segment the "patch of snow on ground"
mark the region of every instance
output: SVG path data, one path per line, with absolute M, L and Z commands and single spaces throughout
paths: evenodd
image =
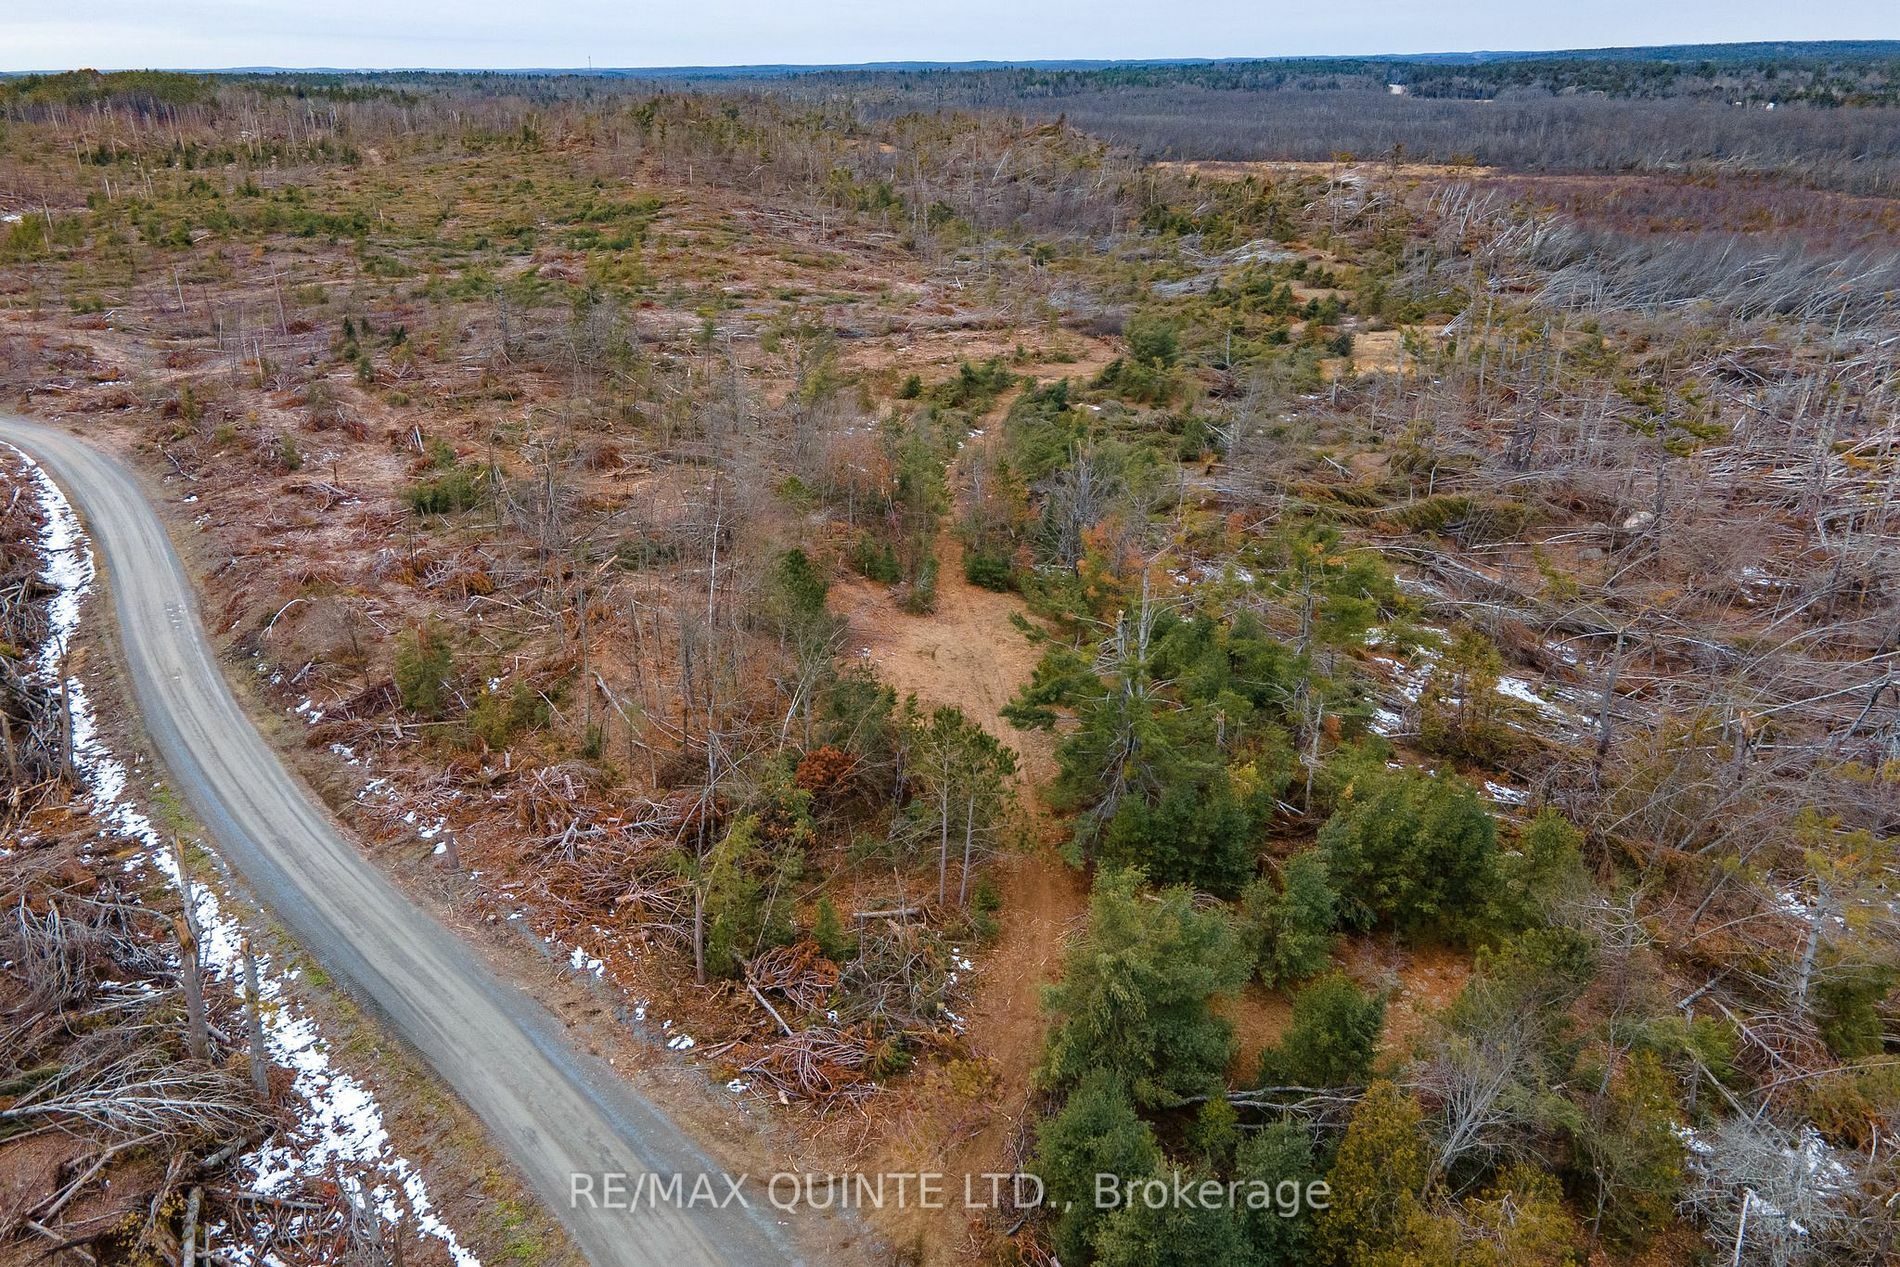
M 1427 649 L 1419 652 L 1418 657 L 1421 662 L 1416 666 L 1411 666 L 1396 658 L 1387 656 L 1375 656 L 1371 658 L 1373 662 L 1386 668 L 1399 695 L 1409 704 L 1417 703 L 1429 678 L 1437 656 Z
M 1395 737 L 1404 733 L 1405 720 L 1401 713 L 1383 707 L 1376 707 L 1368 726 L 1374 733 L 1384 737 Z
M 1581 719 L 1568 710 L 1547 700 L 1537 693 L 1529 681 L 1504 674 L 1499 677 L 1496 690 L 1506 697 L 1532 706 L 1548 719 L 1573 724 L 1579 723 Z
M 1693 1126 L 1677 1124 L 1671 1128 L 1690 1153 L 1700 1156 L 1708 1156 L 1713 1154 L 1715 1148 L 1702 1138 L 1700 1132 Z
M 1483 784 L 1486 794 L 1499 803 L 1519 806 L 1527 804 L 1530 798 L 1528 792 L 1487 780 Z
M 1555 658 L 1566 665 L 1575 666 L 1581 664 L 1581 657 L 1576 648 L 1564 641 L 1552 640 L 1546 640 L 1543 647 Z
M 479 1260 L 461 1245 L 454 1232 L 436 1215 L 420 1173 L 392 1147 L 381 1110 L 372 1092 L 351 1076 L 335 1069 L 313 1021 L 286 996 L 285 982 L 296 974 L 259 958 L 259 984 L 271 1061 L 294 1070 L 294 1088 L 308 1105 L 296 1141 L 262 1147 L 246 1157 L 257 1191 L 270 1193 L 298 1175 L 329 1179 L 340 1165 L 356 1170 L 346 1181 L 367 1185 L 366 1173 L 380 1177 L 364 1195 L 392 1225 L 407 1207 L 417 1232 L 440 1241 L 458 1267 L 479 1267 Z M 39 544 L 46 560 L 40 577 L 55 591 L 49 606 L 49 638 L 34 665 L 43 678 L 56 678 L 80 617 L 81 605 L 97 574 L 92 554 L 72 506 L 39 464 L 20 452 L 46 520 Z M 175 888 L 181 887 L 176 864 L 154 824 L 126 798 L 128 782 L 125 767 L 105 744 L 83 683 L 74 677 L 65 684 L 70 700 L 74 762 L 102 820 L 120 835 L 143 844 L 144 850 L 127 861 L 126 867 L 155 866 Z M 213 977 L 236 981 L 242 972 L 241 925 L 226 913 L 212 885 L 193 885 L 207 969 Z M 250 1247 L 230 1246 L 224 1253 L 246 1263 L 257 1261 Z
M 575 972 L 586 972 L 598 978 L 604 975 L 604 960 L 590 955 L 578 944 L 571 948 L 567 963 Z
M 1810 924 L 1821 916 L 1823 909 L 1819 903 L 1811 900 L 1794 888 L 1784 888 L 1777 891 L 1774 896 L 1776 908 L 1782 912 Z M 1845 928 L 1847 922 L 1843 913 L 1836 911 L 1827 914 L 1828 921 L 1838 927 Z

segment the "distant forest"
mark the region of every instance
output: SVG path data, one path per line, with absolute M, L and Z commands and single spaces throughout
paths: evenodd
M 820 100 L 855 99 L 866 110 L 898 112 L 945 107 L 1005 109 L 1065 121 L 1154 158 L 1324 161 L 1342 155 L 1488 165 L 1533 172 L 1699 170 L 1770 176 L 1851 192 L 1893 194 L 1900 179 L 1900 44 L 1870 43 L 1816 45 L 1746 45 L 1462 59 L 1327 59 L 1119 66 L 1087 70 L 1038 69 L 823 72 L 753 82 L 760 90 Z
M 1486 100 L 1521 95 L 1687 99 L 1729 104 L 1736 102 L 1861 107 L 1900 105 L 1900 42 L 1845 44 L 1696 46 L 1672 50 L 1608 50 L 1598 53 L 1483 54 L 1353 59 L 1332 58 L 1109 65 L 1089 68 L 1025 67 L 985 69 L 833 70 L 781 76 L 824 92 L 847 84 L 854 89 L 976 104 L 1132 90 L 1269 92 L 1289 89 L 1385 91 L 1396 83 L 1416 97 Z

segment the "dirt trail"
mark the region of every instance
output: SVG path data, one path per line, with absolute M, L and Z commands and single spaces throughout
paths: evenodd
M 1053 744 L 1046 733 L 1017 731 L 1002 718 L 1001 710 L 1029 677 L 1041 653 L 1010 622 L 1011 614 L 1026 611 L 1018 598 L 973 587 L 963 577 L 960 546 L 946 535 L 939 546 L 939 603 L 936 613 L 918 616 L 902 612 L 884 586 L 854 576 L 833 583 L 833 608 L 848 621 L 853 651 L 870 663 L 901 695 L 914 692 L 922 703 L 954 705 L 1019 752 L 1023 775 L 1031 786 L 1040 785 L 1054 772 Z
M 921 702 L 955 705 L 1018 751 L 1029 848 L 1004 860 L 998 877 L 1004 901 L 998 937 L 981 960 L 968 1032 L 972 1053 L 992 1066 L 996 1086 L 974 1122 L 964 1121 L 950 1137 L 931 1131 L 932 1105 L 919 1105 L 920 1120 L 896 1140 L 901 1161 L 946 1173 L 951 1192 L 960 1196 L 963 1174 L 1016 1170 L 1011 1146 L 1024 1113 L 1044 1033 L 1040 989 L 1057 976 L 1065 940 L 1087 911 L 1084 879 L 1061 860 L 1054 846 L 1062 831 L 1041 808 L 1038 791 L 1056 771 L 1053 737 L 1044 732 L 1019 732 L 1002 719 L 1000 710 L 1030 676 L 1040 653 L 1010 622 L 1011 614 L 1027 612 L 1019 599 L 972 586 L 963 577 L 960 546 L 948 532 L 939 541 L 939 608 L 933 615 L 911 616 L 897 607 L 884 587 L 855 578 L 833 585 L 834 609 L 848 620 L 853 645 L 900 694 L 914 692 Z M 966 1259 L 972 1214 L 952 1207 L 930 1227 L 913 1227 L 926 1262 L 949 1263 Z

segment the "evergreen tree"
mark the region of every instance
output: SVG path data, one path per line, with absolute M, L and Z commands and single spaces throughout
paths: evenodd
M 1059 775 L 1050 792 L 1051 805 L 1079 811 L 1069 853 L 1075 863 L 1094 857 L 1115 866 L 1138 866 L 1160 883 L 1186 883 L 1231 897 L 1251 873 L 1259 827 L 1287 782 L 1293 762 L 1282 733 L 1268 723 L 1249 724 L 1267 705 L 1283 661 L 1265 635 L 1221 633 L 1211 620 L 1182 621 L 1144 590 L 1139 607 L 1121 614 L 1091 660 L 1071 648 L 1052 648 L 1004 715 L 1018 726 L 1052 727 L 1059 705 L 1072 711 L 1076 724 L 1058 746 Z
M 1173 783 L 1154 800 L 1141 796 L 1126 797 L 1108 825 L 1097 856 L 1106 865 L 1140 867 L 1158 883 L 1184 883 L 1225 897 L 1236 893 L 1254 869 L 1254 816 L 1234 792 L 1227 771 L 1214 769 L 1205 781 Z
M 768 573 L 763 595 L 763 609 L 768 622 L 784 636 L 796 638 L 817 626 L 828 625 L 826 605 L 829 583 L 803 549 L 794 548 L 779 555 Z
M 1233 1175 L 1237 1181 L 1271 1183 L 1277 1191 L 1287 1180 L 1297 1184 L 1303 1201 L 1311 1183 L 1321 1177 L 1308 1127 L 1298 1122 L 1281 1121 L 1248 1131 L 1236 1151 Z M 1260 1267 L 1303 1267 L 1309 1260 L 1314 1213 L 1303 1208 L 1293 1215 L 1280 1208 L 1250 1208 L 1245 1204 L 1236 1212 L 1251 1260 Z
M 954 707 L 941 706 L 924 719 L 910 713 L 910 770 L 920 793 L 910 807 L 913 826 L 935 847 L 939 904 L 947 900 L 949 876 L 954 859 L 958 864 L 957 903 L 967 901 L 971 871 L 979 849 L 987 849 L 999 828 L 1010 799 L 1016 760 L 1015 753 Z
M 1397 589 L 1391 573 L 1374 550 L 1352 548 L 1337 525 L 1307 522 L 1277 531 L 1259 543 L 1247 556 L 1250 568 L 1262 577 L 1257 586 L 1294 609 L 1298 622 L 1294 650 L 1304 657 L 1317 646 L 1343 650 L 1362 642 L 1365 632 L 1376 622 L 1380 608 L 1393 604 Z
M 1045 992 L 1045 1005 L 1055 1018 L 1040 1077 L 1045 1086 L 1071 1087 L 1092 1070 L 1105 1069 L 1124 1081 L 1139 1106 L 1168 1106 L 1217 1084 L 1233 1053 L 1233 1027 L 1210 1009 L 1214 996 L 1238 989 L 1248 973 L 1243 950 L 1223 913 L 1196 910 L 1190 890 L 1171 888 L 1151 899 L 1140 891 L 1140 874 L 1124 870 L 1099 873 L 1091 898 L 1089 928 L 1068 954 L 1063 980 Z
M 839 964 L 852 958 L 857 952 L 858 940 L 846 927 L 828 896 L 820 896 L 815 909 L 811 929 L 811 937 L 826 957 Z
M 1313 1262 L 1320 1267 L 1362 1267 L 1394 1261 L 1391 1256 L 1401 1250 L 1426 1216 L 1421 1201 L 1426 1183 L 1428 1160 L 1418 1104 L 1389 1081 L 1374 1082 L 1355 1110 L 1328 1177 L 1331 1204 L 1316 1217 L 1312 1238 Z
M 1171 1198 L 1157 1208 L 1138 1199 L 1106 1216 L 1094 1233 L 1095 1262 L 1102 1267 L 1207 1267 L 1212 1264 L 1248 1264 L 1254 1260 L 1235 1212 L 1224 1204 L 1174 1203 Z M 1188 1186 L 1202 1181 L 1207 1176 L 1183 1174 L 1180 1181 Z M 1160 1176 L 1171 1182 L 1172 1174 Z
M 705 954 L 708 973 L 731 977 L 740 975 L 747 961 L 765 949 L 790 942 L 794 938 L 793 883 L 802 870 L 804 854 L 794 847 L 771 851 L 765 847 L 760 815 L 753 813 L 740 818 L 709 853 L 701 882 L 705 919 Z
M 1323 856 L 1314 849 L 1293 856 L 1281 867 L 1281 884 L 1263 876 L 1248 886 L 1240 903 L 1253 941 L 1255 970 L 1263 984 L 1272 989 L 1308 979 L 1326 968 L 1336 939 L 1337 902 Z
M 1158 315 L 1144 314 L 1129 320 L 1126 335 L 1129 357 L 1138 363 L 1164 369 L 1173 367 L 1180 358 L 1180 340 L 1178 327 L 1171 321 Z
M 1485 762 L 1498 761 L 1508 745 L 1509 733 L 1504 721 L 1505 703 L 1497 688 L 1504 661 L 1493 643 L 1474 631 L 1462 630 L 1432 666 L 1419 697 L 1421 745 L 1429 751 Z
M 418 626 L 398 638 L 395 654 L 393 674 L 399 697 L 405 707 L 424 717 L 440 717 L 445 710 L 450 693 L 449 682 L 453 667 L 452 652 L 447 634 L 432 620 L 428 625 Z
M 1092 1254 L 1093 1234 L 1104 1212 L 1096 1209 L 1096 1174 L 1111 1174 L 1127 1179 L 1151 1175 L 1159 1166 L 1163 1157 L 1149 1126 L 1139 1118 L 1125 1086 L 1110 1072 L 1100 1068 L 1082 1076 L 1060 1111 L 1043 1122 L 1038 1132 L 1032 1169 L 1045 1185 L 1045 1202 L 1057 1213 L 1053 1236 L 1062 1262 L 1086 1263 Z
M 1668 1073 L 1654 1053 L 1639 1051 L 1597 1079 L 1602 1090 L 1585 1104 L 1581 1119 L 1573 1123 L 1578 1186 L 1593 1197 L 1593 1231 L 1624 1247 L 1640 1249 L 1671 1222 L 1683 1181 L 1684 1143 L 1679 1131 L 1676 1090 Z
M 1468 783 L 1451 776 L 1431 776 L 1409 769 L 1379 772 L 1359 778 L 1342 796 L 1341 804 L 1320 832 L 1318 842 L 1340 901 L 1342 923 L 1361 930 L 1386 925 L 1408 933 L 1431 929 L 1456 934 L 1466 934 L 1491 900 L 1496 877 L 1496 827 L 1492 815 Z
M 1101 683 L 1084 654 L 1071 647 L 1056 644 L 1047 648 L 1032 673 L 1030 681 L 1019 688 L 1017 694 L 1001 711 L 1003 718 L 1019 729 L 1053 730 L 1059 718 L 1058 707 L 1072 705 L 1099 689 Z
M 1261 1085 L 1289 1085 L 1315 1087 L 1339 1087 L 1363 1084 L 1370 1071 L 1384 1019 L 1385 1003 L 1382 997 L 1364 992 L 1344 974 L 1335 972 L 1319 979 L 1294 996 L 1291 1022 L 1279 1043 L 1262 1054 Z
M 1581 1267 L 1585 1260 L 1586 1237 L 1577 1220 L 1564 1203 L 1562 1187 L 1552 1175 L 1526 1164 L 1508 1168 L 1483 1195 L 1466 1201 L 1464 1225 L 1475 1241 L 1460 1256 L 1460 1267 Z
M 1582 834 L 1558 811 L 1546 806 L 1519 834 L 1515 853 L 1499 857 L 1500 883 L 1497 890 L 1496 922 L 1503 928 L 1530 928 L 1547 922 L 1552 912 L 1570 902 L 1581 900 L 1590 890 L 1590 878 L 1581 853 Z

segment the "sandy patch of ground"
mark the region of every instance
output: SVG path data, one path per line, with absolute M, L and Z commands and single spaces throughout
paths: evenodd
M 1387 1014 L 1380 1048 L 1387 1055 L 1401 1052 L 1425 1031 L 1430 1019 L 1451 1004 L 1462 991 L 1473 967 L 1466 951 L 1444 946 L 1406 947 L 1382 938 L 1348 942 L 1343 954 L 1344 970 L 1366 988 L 1388 990 Z
M 1402 332 L 1397 330 L 1355 332 L 1353 340 L 1352 363 L 1356 371 L 1363 373 L 1374 372 L 1396 372 L 1402 365 Z
M 1017 731 L 1001 718 L 1001 711 L 1035 667 L 1041 653 L 1009 622 L 1010 613 L 1023 611 L 1020 600 L 969 585 L 963 580 L 960 548 L 947 540 L 940 548 L 939 606 L 935 614 L 912 616 L 895 606 L 887 587 L 855 576 L 834 582 L 832 607 L 848 621 L 852 649 L 902 694 L 915 694 L 923 703 L 954 705 L 1018 751 L 1024 775 L 1033 783 L 1043 782 L 1054 770 L 1052 745 L 1046 733 Z
M 1196 160 L 1155 162 L 1155 168 L 1210 179 L 1236 181 L 1252 176 L 1294 175 L 1373 176 L 1402 179 L 1479 178 L 1495 174 L 1496 169 L 1484 166 L 1417 163 L 1364 162 L 1338 162 L 1271 160 L 1238 161 Z
M 1266 989 L 1256 982 L 1249 982 L 1237 995 L 1216 1001 L 1215 1012 L 1233 1023 L 1236 1039 L 1235 1055 L 1227 1070 L 1228 1081 L 1234 1086 L 1247 1087 L 1257 1085 L 1261 1051 L 1281 1041 L 1291 1018 L 1291 1004 L 1287 994 Z

